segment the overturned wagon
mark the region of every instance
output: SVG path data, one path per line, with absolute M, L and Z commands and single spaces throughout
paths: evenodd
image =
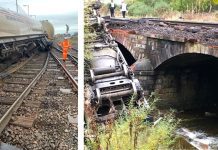
M 36 48 L 45 49 L 47 45 L 48 39 L 52 39 L 54 34 L 54 29 L 52 25 L 48 21 L 44 21 L 40 22 L 33 19 L 26 15 L 21 14 L 2 8 L 0 8 L 0 21 L 1 19 L 0 26 L 0 61 L 2 61 L 5 59 L 13 56 L 22 55 Z
M 104 122 L 111 119 L 115 118 L 119 113 L 121 111 L 125 110 L 126 105 L 128 105 L 134 94 L 133 102 L 137 103 L 139 101 L 144 100 L 142 89 L 138 80 L 134 78 L 134 74 L 133 74 L 117 44 L 112 37 L 105 26 L 104 21 L 99 24 L 103 19 L 95 15 L 91 16 L 90 14 L 90 24 L 95 30 L 97 37 L 89 44 L 89 48 L 92 52 L 93 58 L 91 62 L 90 77 L 88 88 L 89 97 L 86 101 L 86 105 L 85 109 L 86 119 L 92 118 L 94 117 L 96 121 L 100 122 Z M 92 109 L 92 116 L 90 116 L 90 112 L 88 112 L 88 107 Z M 92 14 L 97 14 L 96 12 Z

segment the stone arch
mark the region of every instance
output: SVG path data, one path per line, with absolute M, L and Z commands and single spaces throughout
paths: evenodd
M 165 107 L 171 107 L 181 109 L 191 110 L 214 111 L 218 111 L 217 91 L 218 85 L 218 59 L 216 56 L 207 54 L 197 53 L 185 53 L 176 55 L 168 59 L 155 68 L 156 79 L 155 82 L 155 88 L 156 92 L 160 95 L 160 98 L 165 99 L 164 103 Z
M 218 52 L 216 48 L 211 48 L 211 47 L 200 44 L 196 44 L 186 43 L 187 44 L 176 42 L 177 43 L 172 43 L 171 41 L 171 43 L 163 45 L 160 44 L 162 43 L 157 43 L 157 47 L 156 50 L 150 50 L 149 53 L 149 58 L 154 68 L 158 68 L 158 66 L 174 57 L 179 56 L 185 54 L 189 55 L 193 54 L 194 55 L 201 54 L 207 56 L 205 55 L 216 57 L 218 57 Z
M 121 51 L 129 66 L 130 66 L 136 62 L 136 60 L 131 52 L 122 44 L 116 41 L 116 43 L 117 43 L 119 48 Z
M 164 61 L 154 68 L 154 70 L 164 69 L 168 69 L 169 67 L 174 68 L 178 68 L 178 67 L 182 68 L 183 67 L 203 64 L 209 65 L 211 64 L 215 64 L 215 63 L 218 59 L 218 57 L 211 55 L 199 53 L 183 53 L 171 57 Z

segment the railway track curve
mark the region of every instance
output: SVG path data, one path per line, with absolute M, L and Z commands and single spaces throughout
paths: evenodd
M 41 53 L 37 54 L 21 66 L 17 67 L 17 69 L 13 69 L 4 75 L 0 85 L 1 93 L 0 91 L 1 98 L 0 103 L 1 111 L 0 128 L 1 134 L 0 138 L 3 142 L 15 145 L 19 148 L 30 149 L 35 149 L 39 147 L 42 149 L 49 149 L 54 148 L 61 149 L 65 147 L 68 149 L 77 147 L 77 93 L 78 85 L 74 78 L 77 74 L 76 70 L 72 76 L 67 64 L 63 64 L 57 54 L 52 50 L 48 53 Z M 72 67 L 74 70 L 77 66 Z M 37 138 L 39 142 L 35 142 Z M 17 131 L 22 130 L 22 133 Z M 42 136 L 35 136 L 40 134 Z

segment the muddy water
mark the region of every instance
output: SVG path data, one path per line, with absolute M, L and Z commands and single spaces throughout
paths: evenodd
M 177 144 L 180 148 L 181 149 L 195 149 L 193 146 L 194 146 L 198 148 L 199 149 L 218 149 L 218 117 L 216 114 L 210 113 L 189 111 L 189 112 L 178 113 L 176 116 L 178 119 L 182 119 L 178 130 L 177 129 L 177 133 L 183 137 L 177 143 Z M 187 144 L 186 140 L 187 141 L 189 141 Z

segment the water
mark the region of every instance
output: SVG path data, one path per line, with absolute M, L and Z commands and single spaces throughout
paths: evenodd
M 178 130 L 177 129 L 177 134 L 183 137 L 183 142 L 179 144 L 181 144 L 181 146 L 187 146 L 187 142 L 184 141 L 188 141 L 190 147 L 185 149 L 194 149 L 195 146 L 198 149 L 209 149 L 213 150 L 214 149 L 218 149 L 218 116 L 215 114 L 207 112 L 198 112 L 190 111 L 192 112 L 187 112 L 179 113 L 175 116 L 179 119 L 181 119 L 181 123 Z
M 14 146 L 1 142 L 0 145 L 0 150 L 23 150 L 21 149 L 20 149 Z

